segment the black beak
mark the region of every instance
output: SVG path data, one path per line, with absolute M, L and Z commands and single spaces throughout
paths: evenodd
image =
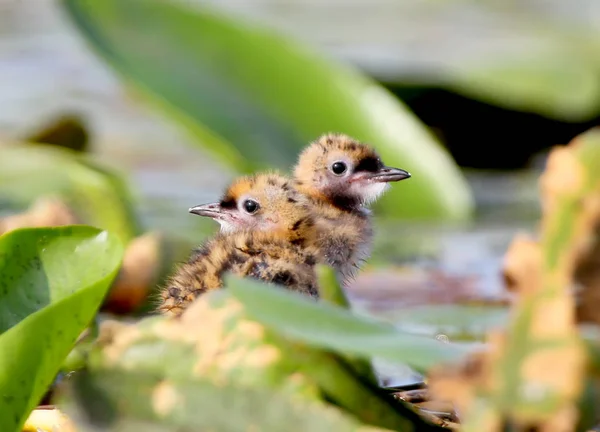
M 371 177 L 371 181 L 382 182 L 394 182 L 410 178 L 411 174 L 404 170 L 397 168 L 387 167 L 383 167 Z
M 193 207 L 189 209 L 189 213 L 195 214 L 201 216 L 209 217 L 214 218 L 222 214 L 222 210 L 219 203 L 211 203 L 207 204 L 204 204 Z

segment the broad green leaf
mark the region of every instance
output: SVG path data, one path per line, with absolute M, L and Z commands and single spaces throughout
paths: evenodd
M 338 64 L 283 36 L 261 27 L 222 16 L 199 4 L 194 9 L 179 2 L 159 0 L 105 0 L 101 2 L 88 0 L 63 0 L 66 10 L 84 36 L 107 61 L 150 100 L 161 107 L 193 132 L 199 143 L 210 149 L 222 161 L 242 171 L 275 167 L 287 169 L 295 163 L 299 150 L 321 134 L 332 131 L 345 133 L 375 146 L 387 164 L 406 169 L 414 175 L 411 180 L 394 186 L 378 205 L 382 212 L 395 217 L 464 219 L 470 215 L 473 203 L 467 184 L 447 153 L 412 113 L 403 104 L 375 82 L 349 67 Z
M 131 203 L 132 199 L 123 181 L 107 170 L 73 151 L 41 145 L 20 145 L 0 147 L 0 202 L 6 201 L 10 205 L 21 208 L 25 207 L 38 197 L 49 195 L 59 195 L 76 212 L 78 217 L 86 224 L 108 230 L 118 236 L 125 244 L 135 236 L 141 234 Z
M 46 391 L 77 338 L 89 323 L 101 303 L 106 292 L 119 269 L 123 252 L 121 242 L 113 234 L 86 226 L 71 226 L 56 228 L 43 228 L 15 230 L 0 237 L 0 390 L 0 431 L 17 432 L 29 413 Z
M 360 424 L 355 418 L 330 405 L 298 399 L 266 388 L 246 387 L 228 383 L 215 384 L 205 380 L 164 380 L 146 371 L 112 371 L 104 370 L 91 373 L 79 373 L 62 397 L 60 403 L 72 417 L 82 432 L 101 430 L 109 432 L 164 432 L 212 430 L 220 431 L 245 432 L 249 430 L 266 431 L 352 431 L 373 432 L 386 430 Z
M 335 354 L 300 343 L 290 341 L 248 317 L 244 308 L 226 289 L 202 295 L 178 320 L 161 317 L 147 318 L 135 324 L 127 325 L 113 321 L 104 323 L 100 331 L 99 342 L 89 355 L 88 369 L 92 371 L 113 370 L 147 372 L 168 381 L 187 382 L 196 380 L 212 382 L 218 386 L 224 383 L 245 388 L 264 389 L 294 397 L 298 401 L 322 402 L 326 400 L 349 412 L 366 424 L 409 431 L 428 425 L 410 408 L 381 394 L 371 382 L 367 383 L 353 372 L 344 360 Z
M 465 349 L 454 345 L 443 343 L 428 337 L 402 333 L 390 325 L 366 318 L 353 315 L 350 311 L 322 302 L 317 303 L 292 292 L 274 289 L 251 280 L 243 280 L 229 276 L 226 285 L 246 308 L 249 316 L 268 326 L 274 331 L 316 346 L 332 349 L 343 353 L 370 358 L 376 357 L 385 360 L 398 363 L 406 363 L 420 371 L 441 362 L 455 360 L 464 353 Z
M 307 399 L 318 399 L 318 391 L 315 385 L 302 377 L 290 378 L 299 368 L 295 358 L 286 355 L 277 337 L 269 332 L 260 324 L 247 319 L 240 304 L 222 289 L 203 295 L 180 320 L 170 320 L 162 316 L 153 316 L 128 325 L 113 321 L 106 321 L 100 327 L 100 341 L 89 354 L 89 368 L 94 369 L 146 370 L 170 380 L 208 379 L 217 382 L 230 382 L 245 386 L 259 386 L 288 391 Z

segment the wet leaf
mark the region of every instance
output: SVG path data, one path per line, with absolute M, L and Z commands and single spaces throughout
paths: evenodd
M 62 0 L 68 14 L 97 52 L 150 100 L 160 107 L 192 132 L 198 143 L 208 149 L 224 163 L 244 172 L 271 167 L 287 169 L 295 162 L 300 149 L 323 133 L 333 131 L 342 132 L 374 145 L 388 164 L 406 169 L 414 175 L 411 181 L 401 187 L 392 188 L 378 205 L 381 213 L 392 217 L 465 219 L 471 214 L 473 203 L 467 184 L 447 153 L 412 113 L 387 91 L 357 71 L 312 52 L 295 42 L 266 29 L 217 14 L 204 5 L 195 4 L 193 8 L 175 2 L 152 0 L 117 1 Z
M 24 208 L 40 197 L 50 196 L 57 197 L 74 212 L 77 219 L 82 223 L 108 230 L 118 236 L 124 244 L 140 233 L 140 229 L 132 207 L 132 198 L 124 183 L 116 175 L 88 160 L 78 153 L 54 147 L 22 144 L 0 148 L 0 201 L 6 201 L 14 208 Z
M 347 310 L 322 302 L 316 303 L 297 294 L 282 290 L 275 290 L 250 280 L 243 280 L 231 277 L 226 285 L 246 308 L 249 316 L 268 326 L 275 331 L 295 339 L 317 346 L 338 351 L 342 353 L 370 358 L 375 357 L 398 363 L 406 363 L 419 370 L 423 370 L 442 361 L 456 360 L 464 353 L 464 349 L 454 345 L 442 343 L 432 338 L 403 333 L 390 325 L 353 314 Z
M 89 323 L 99 306 L 119 267 L 122 254 L 122 245 L 113 234 L 83 225 L 55 228 L 22 229 L 0 236 L 0 387 L 2 391 L 0 398 L 0 431 L 18 431 L 31 410 L 45 393 L 77 338 Z

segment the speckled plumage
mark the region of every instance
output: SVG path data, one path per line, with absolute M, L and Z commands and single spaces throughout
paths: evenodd
M 337 134 L 326 134 L 310 144 L 301 154 L 295 167 L 293 180 L 278 178 L 279 186 L 287 190 L 293 187 L 298 193 L 291 198 L 308 209 L 315 224 L 314 235 L 310 241 L 304 244 L 317 248 L 319 260 L 335 268 L 344 281 L 352 277 L 360 266 L 370 256 L 373 234 L 373 229 L 368 205 L 383 194 L 391 182 L 409 178 L 410 174 L 401 169 L 386 167 L 373 148 L 345 135 Z M 194 213 L 212 218 L 220 223 L 222 232 L 233 232 L 242 230 L 271 231 L 278 228 L 265 217 L 244 215 L 239 205 L 249 186 L 247 181 L 243 178 L 231 186 L 219 203 L 212 203 L 197 207 Z M 333 164 L 342 162 L 347 169 L 342 173 L 333 173 Z M 260 185 L 255 185 L 257 190 L 268 186 L 268 182 L 264 179 Z
M 371 213 L 366 206 L 381 196 L 389 186 L 388 181 L 370 181 L 369 176 L 387 170 L 396 170 L 385 167 L 376 151 L 371 147 L 343 134 L 327 134 L 314 141 L 300 154 L 298 162 L 294 169 L 294 187 L 306 198 L 317 227 L 316 246 L 320 252 L 320 258 L 337 270 L 344 280 L 351 278 L 371 253 L 373 236 Z M 343 176 L 335 176 L 329 168 L 337 161 L 343 161 L 348 167 L 348 172 Z
M 224 196 L 225 207 L 238 207 L 240 200 L 251 199 L 259 204 L 260 208 L 252 216 L 262 223 L 268 224 L 268 229 L 262 230 L 248 228 L 231 232 L 221 232 L 194 251 L 187 262 L 181 265 L 169 279 L 161 292 L 158 310 L 164 314 L 179 315 L 196 298 L 204 292 L 222 287 L 222 276 L 228 271 L 240 276 L 254 278 L 306 294 L 312 297 L 318 297 L 317 283 L 314 266 L 317 260 L 317 252 L 310 245 L 314 243 L 315 227 L 309 209 L 301 203 L 301 199 L 285 177 L 275 174 L 263 174 L 238 179 L 228 189 Z
M 311 200 L 311 207 L 314 215 L 317 233 L 314 245 L 318 252 L 319 260 L 333 267 L 339 274 L 342 280 L 346 281 L 354 276 L 363 263 L 367 260 L 371 253 L 373 236 L 373 229 L 370 214 L 367 209 L 359 209 L 355 211 L 347 211 L 316 200 Z

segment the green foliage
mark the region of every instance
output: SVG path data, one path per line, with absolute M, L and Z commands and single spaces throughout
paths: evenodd
M 352 69 L 335 63 L 282 36 L 262 28 L 219 15 L 199 3 L 193 9 L 180 3 L 158 0 L 105 1 L 63 0 L 66 10 L 84 36 L 107 61 L 141 92 L 190 130 L 200 144 L 209 149 L 225 163 L 243 172 L 272 167 L 287 169 L 295 162 L 299 150 L 322 133 L 333 131 L 345 133 L 375 145 L 386 163 L 410 171 L 414 177 L 400 187 L 394 187 L 378 204 L 379 212 L 394 217 L 464 219 L 471 214 L 473 203 L 466 182 L 448 155 L 419 121 L 404 105 L 376 83 Z
M 317 271 L 319 282 L 319 289 L 320 299 L 345 308 L 349 308 L 350 304 L 344 290 L 342 289 L 335 271 L 331 267 L 323 265 L 317 265 Z
M 167 381 L 146 371 L 121 372 L 112 370 L 79 375 L 69 393 L 63 397 L 64 405 L 82 432 L 101 430 L 108 432 L 178 432 L 184 430 L 246 431 L 253 428 L 262 431 L 308 431 L 373 432 L 386 430 L 362 425 L 355 418 L 331 406 L 300 399 L 294 399 L 265 388 L 247 387 L 231 384 L 219 384 L 205 380 L 185 381 L 187 380 Z
M 504 306 L 449 304 L 439 305 L 418 305 L 407 307 L 381 314 L 387 321 L 391 321 L 401 329 L 410 329 L 428 334 L 444 334 L 454 341 L 458 339 L 482 340 L 488 331 L 501 326 L 507 321 L 509 313 L 508 307 Z
M 114 174 L 75 152 L 43 145 L 32 145 L 20 144 L 0 148 L 0 201 L 5 201 L 12 207 L 23 208 L 39 197 L 48 196 L 60 196 L 77 214 L 80 219 L 87 224 L 108 230 L 118 236 L 124 245 L 141 231 L 132 208 L 131 197 L 124 183 Z
M 528 53 L 526 58 L 519 56 L 515 58 L 507 57 L 486 58 L 484 64 L 470 63 L 456 73 L 449 85 L 452 89 L 465 95 L 488 103 L 528 112 L 533 112 L 559 120 L 576 122 L 589 120 L 598 113 L 600 106 L 600 86 L 598 82 L 598 69 L 594 62 L 584 58 L 570 49 L 566 51 L 561 48 L 537 53 Z
M 227 286 L 246 308 L 250 317 L 289 337 L 316 346 L 334 350 L 347 354 L 367 358 L 377 357 L 391 362 L 406 363 L 418 370 L 422 371 L 440 362 L 455 359 L 464 354 L 464 349 L 426 337 L 398 332 L 393 326 L 363 317 L 356 316 L 344 309 L 325 303 L 316 303 L 292 292 L 271 289 L 251 280 L 243 281 L 232 277 L 227 281 Z
M 312 430 L 335 426 L 336 430 L 355 430 L 359 423 L 394 430 L 439 430 L 420 418 L 411 408 L 390 398 L 349 368 L 344 359 L 336 354 L 293 341 L 279 334 L 279 329 L 264 326 L 249 318 L 244 307 L 226 290 L 205 294 L 186 311 L 181 318 L 151 317 L 130 325 L 109 321 L 101 326 L 98 345 L 90 352 L 88 374 L 78 375 L 62 400 L 63 405 L 78 417 L 83 412 L 92 413 L 92 422 L 110 431 L 123 430 L 133 424 L 151 424 L 159 430 L 193 424 L 209 429 L 227 427 L 231 430 L 247 430 L 247 425 L 254 424 L 261 430 L 293 430 L 297 427 L 308 427 Z M 295 422 L 296 414 L 304 411 L 313 412 L 312 418 Z M 82 388 L 96 391 L 96 395 L 77 393 Z M 278 292 L 279 288 L 268 286 L 264 290 Z M 247 280 L 237 280 L 237 286 L 245 284 Z M 102 406 L 98 400 L 107 402 Z
M 59 228 L 27 229 L 16 230 L 0 237 L 0 386 L 2 393 L 0 400 L 0 431 L 17 432 L 31 410 L 45 393 L 77 338 L 89 323 L 100 305 L 106 292 L 118 270 L 123 252 L 121 243 L 114 235 L 94 228 L 83 226 L 71 226 Z
M 325 301 L 344 308 L 349 309 L 350 305 L 346 295 L 339 282 L 335 271 L 331 267 L 323 265 L 317 265 L 317 271 L 319 282 L 319 292 L 321 300 Z M 344 358 L 345 360 L 358 376 L 370 383 L 377 384 L 377 378 L 370 362 L 362 358 L 356 358 L 352 356 Z

